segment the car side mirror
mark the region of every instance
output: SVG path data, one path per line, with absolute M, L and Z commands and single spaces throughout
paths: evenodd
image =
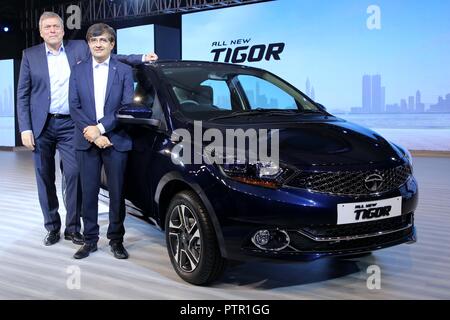
M 147 125 L 153 127 L 160 128 L 161 121 L 157 119 L 152 119 L 153 111 L 149 108 L 141 104 L 133 103 L 129 103 L 131 104 L 124 105 L 118 110 L 117 115 L 118 122 L 123 124 L 140 125 Z

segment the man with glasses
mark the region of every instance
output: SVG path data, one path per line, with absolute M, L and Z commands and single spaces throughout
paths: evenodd
M 90 57 L 90 51 L 85 41 L 79 40 L 63 41 L 64 31 L 64 25 L 62 19 L 54 12 L 44 12 L 41 16 L 39 22 L 39 30 L 44 43 L 24 50 L 21 65 L 17 93 L 17 109 L 19 126 L 23 145 L 33 151 L 35 169 L 39 199 L 44 218 L 44 225 L 48 232 L 44 240 L 46 246 L 52 245 L 59 241 L 60 237 L 61 219 L 58 211 L 59 207 L 55 184 L 55 151 L 59 151 L 61 161 L 60 165 L 66 182 L 66 207 L 67 211 L 64 238 L 76 244 L 83 244 L 83 238 L 80 232 L 81 227 L 80 218 L 79 172 L 76 161 L 73 143 L 74 123 L 70 116 L 68 99 L 69 79 L 73 67 L 82 61 Z M 153 53 L 146 55 L 116 56 L 121 60 L 133 65 L 156 60 L 157 56 Z
M 115 32 L 110 26 L 102 23 L 92 25 L 88 30 L 86 37 L 91 52 L 92 58 L 82 62 L 74 68 L 70 78 L 69 91 L 70 113 L 75 123 L 75 141 L 76 155 L 80 172 L 80 177 L 82 193 L 82 215 L 84 226 L 84 245 L 75 253 L 74 258 L 81 259 L 96 251 L 99 238 L 98 211 L 98 196 L 100 184 L 102 164 L 104 167 L 108 183 L 109 199 L 109 222 L 107 237 L 114 256 L 119 259 L 128 259 L 128 254 L 123 245 L 125 210 L 123 186 L 128 153 L 132 146 L 132 142 L 126 131 L 117 124 L 116 113 L 122 105 L 132 103 L 134 91 L 132 68 L 118 61 L 111 53 L 116 41 Z

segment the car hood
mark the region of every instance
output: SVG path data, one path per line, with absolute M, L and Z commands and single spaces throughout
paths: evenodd
M 245 130 L 250 128 L 259 129 L 279 129 L 279 161 L 283 163 L 300 167 L 335 166 L 363 166 L 376 164 L 389 166 L 403 162 L 402 155 L 391 143 L 375 132 L 371 130 L 335 117 L 316 117 L 308 121 L 299 121 L 258 125 L 254 124 L 246 126 L 238 125 Z
M 280 161 L 289 164 L 304 166 L 332 166 L 386 164 L 400 161 L 401 155 L 387 140 L 372 130 L 344 121 L 327 121 L 310 123 L 306 122 L 296 124 L 287 128 L 280 129 L 279 135 L 280 151 Z

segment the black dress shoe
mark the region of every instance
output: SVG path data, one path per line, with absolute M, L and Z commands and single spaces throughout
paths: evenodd
M 127 259 L 129 256 L 127 251 L 124 247 L 122 243 L 114 243 L 112 244 L 111 245 L 111 251 L 114 255 L 115 258 L 120 259 Z
M 71 241 L 75 244 L 80 245 L 84 244 L 84 239 L 83 235 L 79 232 L 75 232 L 71 233 L 67 232 L 64 232 L 64 238 L 65 240 L 69 240 Z
M 87 244 L 85 243 L 74 255 L 73 257 L 76 259 L 82 259 L 88 257 L 91 252 L 93 252 L 97 251 L 97 245 L 96 243 L 92 244 Z
M 45 246 L 49 246 L 54 244 L 58 242 L 60 239 L 60 232 L 59 230 L 57 231 L 52 231 L 48 232 L 44 239 L 44 244 Z

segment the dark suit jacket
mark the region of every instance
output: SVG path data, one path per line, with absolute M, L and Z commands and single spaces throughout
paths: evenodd
M 18 83 L 17 94 L 17 109 L 19 128 L 21 132 L 25 130 L 32 130 L 36 139 L 38 138 L 42 131 L 46 121 L 51 101 L 51 93 L 49 73 L 46 52 L 44 43 L 43 43 L 24 50 L 21 65 Z M 65 50 L 71 70 L 78 63 L 91 57 L 89 48 L 85 40 L 70 40 L 63 42 Z M 117 55 L 116 58 L 128 64 L 135 65 L 142 63 L 142 55 L 131 55 L 127 56 Z
M 98 121 L 105 127 L 105 134 L 113 144 L 113 148 L 122 152 L 131 150 L 132 144 L 131 138 L 127 134 L 117 123 L 116 114 L 121 105 L 133 102 L 134 88 L 133 76 L 131 67 L 120 62 L 113 57 L 111 57 L 109 65 L 109 71 L 105 98 L 104 117 Z M 72 71 L 69 83 L 69 102 L 70 114 L 76 125 L 74 146 L 78 150 L 87 150 L 93 145 L 85 139 L 82 132 L 85 127 L 92 125 L 97 125 L 94 93 L 93 72 L 93 63 L 91 58 L 75 66 Z

